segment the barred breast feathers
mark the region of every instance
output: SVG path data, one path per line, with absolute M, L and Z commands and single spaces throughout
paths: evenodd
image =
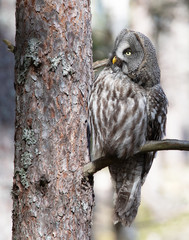
M 89 120 L 92 132 L 92 151 L 93 159 L 106 154 L 111 155 L 117 155 L 118 158 L 127 157 L 138 151 L 139 147 L 145 143 L 147 124 L 147 117 L 146 98 L 145 94 L 141 88 L 130 80 L 127 76 L 118 73 L 114 73 L 111 69 L 105 68 L 94 83 L 90 96 L 89 107 L 89 114 L 90 112 Z

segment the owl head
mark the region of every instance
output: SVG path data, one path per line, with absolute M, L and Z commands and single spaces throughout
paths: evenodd
M 123 74 L 128 75 L 131 80 L 145 88 L 146 87 L 151 87 L 159 83 L 160 79 L 160 71 L 159 66 L 157 60 L 156 52 L 154 47 L 150 40 L 146 36 L 141 33 L 125 29 L 123 29 L 116 39 L 112 53 L 109 60 L 109 64 L 114 72 L 121 71 Z

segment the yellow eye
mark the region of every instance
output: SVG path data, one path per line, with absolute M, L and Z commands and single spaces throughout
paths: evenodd
M 124 54 L 128 56 L 129 56 L 133 53 L 132 52 L 130 48 L 128 48 L 124 50 L 123 53 Z
M 131 55 L 131 51 L 127 52 L 126 51 L 126 55 Z

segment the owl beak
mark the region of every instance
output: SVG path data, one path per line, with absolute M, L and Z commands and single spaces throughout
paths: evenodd
M 116 56 L 114 56 L 112 60 L 112 63 L 115 64 L 117 60 Z

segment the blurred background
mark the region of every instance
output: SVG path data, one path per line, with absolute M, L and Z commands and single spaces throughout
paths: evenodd
M 92 16 L 94 61 L 107 58 L 110 52 L 117 34 L 125 27 L 142 32 L 150 38 L 156 47 L 161 70 L 161 82 L 169 101 L 169 107 L 166 138 L 185 139 L 189 139 L 189 122 L 188 118 L 189 114 L 189 0 L 160 0 L 156 1 L 150 0 L 92 0 Z M 165 151 L 159 152 L 156 158 L 142 190 L 142 200 L 137 217 L 133 225 L 129 228 L 114 227 L 111 220 L 112 208 L 112 191 L 110 178 L 107 168 L 95 174 L 95 186 L 96 202 L 93 229 L 93 236 L 94 240 L 188 240 L 189 232 L 189 153 L 180 151 Z M 14 139 L 14 58 L 13 54 L 7 51 L 7 46 L 2 42 L 2 38 L 11 41 L 14 45 L 15 25 L 15 0 L 0 0 L 0 167 L 0 240 L 7 240 L 11 239 L 11 211 L 12 207 L 11 192 L 13 171 Z

